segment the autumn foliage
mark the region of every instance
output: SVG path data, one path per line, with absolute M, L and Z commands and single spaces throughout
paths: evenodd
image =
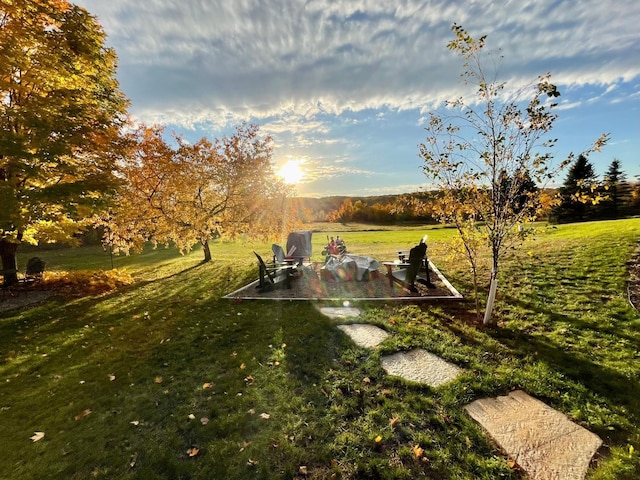
M 0 252 L 3 269 L 16 269 L 16 251 L 21 242 L 33 243 L 69 241 L 88 224 L 88 219 L 110 199 L 116 186 L 115 163 L 123 151 L 121 129 L 127 123 L 126 110 L 128 101 L 120 91 L 116 76 L 116 56 L 113 50 L 105 47 L 105 34 L 95 18 L 82 8 L 63 0 L 21 0 L 1 2 L 0 7 L 0 142 Z M 17 277 L 10 274 L 6 283 L 16 283 Z
M 134 280 L 130 274 L 124 271 L 115 269 L 106 271 L 101 270 L 95 271 L 55 271 L 45 272 L 44 285 L 46 289 L 54 291 L 69 298 L 98 295 L 113 291 L 120 287 L 132 284 Z
M 190 250 L 194 244 L 201 244 L 206 262 L 211 259 L 209 241 L 218 238 L 256 237 L 271 238 L 293 227 L 294 221 L 287 213 L 285 205 L 289 192 L 283 182 L 276 178 L 271 160 L 271 138 L 261 138 L 257 125 L 240 125 L 233 135 L 212 141 L 203 138 L 192 145 L 179 136 L 173 136 L 173 146 L 165 140 L 163 128 L 142 125 L 133 135 L 135 150 L 121 167 L 124 185 L 117 198 L 117 206 L 98 220 L 105 230 L 105 242 L 116 252 L 128 253 L 130 249 L 140 250 L 147 241 L 157 244 L 174 244 L 183 252 Z

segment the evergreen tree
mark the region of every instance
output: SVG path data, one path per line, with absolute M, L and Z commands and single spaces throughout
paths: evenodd
M 594 170 L 593 166 L 584 155 L 579 155 L 575 162 L 571 166 L 563 185 L 559 190 L 560 202 L 553 211 L 552 215 L 552 219 L 559 223 L 565 223 L 588 220 L 592 218 L 595 212 L 593 206 L 597 203 L 598 193 L 598 180 Z
M 614 159 L 611 163 L 605 175 L 604 182 L 604 190 L 603 194 L 605 198 L 602 202 L 601 207 L 601 213 L 604 218 L 616 219 L 625 215 L 631 200 L 631 188 L 627 181 L 624 173 L 621 169 L 621 163 L 618 159 Z

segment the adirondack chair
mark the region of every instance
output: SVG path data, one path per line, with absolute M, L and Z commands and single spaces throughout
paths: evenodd
M 44 276 L 45 265 L 46 265 L 44 261 L 37 257 L 33 257 L 28 260 L 25 272 L 25 276 L 22 280 L 22 283 L 29 284 L 34 284 L 38 283 L 42 281 Z
M 296 267 L 295 265 L 284 265 L 280 266 L 276 265 L 267 265 L 259 254 L 254 251 L 254 253 L 258 261 L 259 271 L 259 282 L 256 288 L 260 292 L 264 292 L 273 290 L 277 288 L 291 288 L 291 279 Z
M 395 281 L 413 293 L 417 293 L 418 291 L 415 285 L 417 279 L 431 289 L 436 286 L 431 282 L 428 260 L 426 256 L 427 248 L 426 244 L 423 239 L 418 245 L 410 249 L 409 254 L 408 262 L 399 264 L 399 269 L 393 270 L 389 269 L 388 275 L 392 286 Z M 426 279 L 418 278 L 419 271 L 424 268 L 426 275 Z

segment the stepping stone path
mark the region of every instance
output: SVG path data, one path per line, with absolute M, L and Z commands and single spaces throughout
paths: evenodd
M 464 407 L 471 417 L 483 426 L 500 447 L 524 469 L 532 480 L 584 480 L 591 459 L 603 442 L 598 436 L 571 421 L 568 417 L 522 391 L 515 391 L 506 396 L 477 400 Z
M 383 341 L 391 335 L 384 330 L 371 324 L 353 324 L 349 325 L 339 325 L 338 328 L 347 334 L 358 346 L 368 348 L 373 348 L 379 345 Z
M 324 307 L 320 309 L 321 313 L 328 317 L 333 319 L 340 318 L 354 318 L 358 317 L 361 313 L 359 309 L 352 307 Z
M 522 391 L 515 391 L 506 396 L 477 400 L 464 407 L 468 414 L 485 429 L 491 437 L 527 474 L 531 480 L 584 480 L 592 457 L 602 444 L 602 440 L 596 435 L 571 421 L 568 417 Z M 453 380 L 462 373 L 462 369 L 425 350 L 419 349 L 411 351 L 398 353 L 381 358 L 382 367 L 389 375 L 398 376 L 410 381 L 437 387 Z M 373 349 L 388 337 L 389 333 L 378 327 L 368 324 L 338 325 L 358 346 Z M 361 314 L 360 310 L 351 307 L 321 308 L 323 314 L 335 319 L 356 318 Z
M 437 387 L 453 380 L 462 373 L 462 369 L 448 362 L 433 354 L 421 349 L 418 349 L 407 352 L 402 352 L 381 358 L 382 367 L 389 375 L 398 376 L 414 382 L 427 384 L 432 387 Z

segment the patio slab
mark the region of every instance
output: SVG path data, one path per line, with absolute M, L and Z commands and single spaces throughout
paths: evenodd
M 433 263 L 429 262 L 431 273 L 431 280 L 436 288 L 429 288 L 419 282 L 416 283 L 417 292 L 411 292 L 390 281 L 382 270 L 370 272 L 368 279 L 361 281 L 345 281 L 323 278 L 322 270 L 323 262 L 314 262 L 303 265 L 291 281 L 291 288 L 280 288 L 264 292 L 257 290 L 258 280 L 221 297 L 235 301 L 250 300 L 296 301 L 379 301 L 424 302 L 461 301 L 463 297 L 444 276 Z
M 427 384 L 432 387 L 437 387 L 453 380 L 462 373 L 462 369 L 454 365 L 431 353 L 421 349 L 417 349 L 407 352 L 402 352 L 387 356 L 381 358 L 382 367 L 389 375 L 398 376 L 410 381 Z
M 384 330 L 376 326 L 368 324 L 351 324 L 349 325 L 340 325 L 337 327 L 351 337 L 352 339 L 358 346 L 366 348 L 375 348 L 387 338 L 391 335 Z
M 571 421 L 568 417 L 522 391 L 514 391 L 505 396 L 476 400 L 464 408 L 473 419 L 479 423 L 505 452 L 522 467 L 532 480 L 583 480 L 586 475 L 591 459 L 603 442 L 598 436 Z
M 319 309 L 321 313 L 326 316 L 333 319 L 356 318 L 362 313 L 358 308 L 352 307 L 323 307 Z

